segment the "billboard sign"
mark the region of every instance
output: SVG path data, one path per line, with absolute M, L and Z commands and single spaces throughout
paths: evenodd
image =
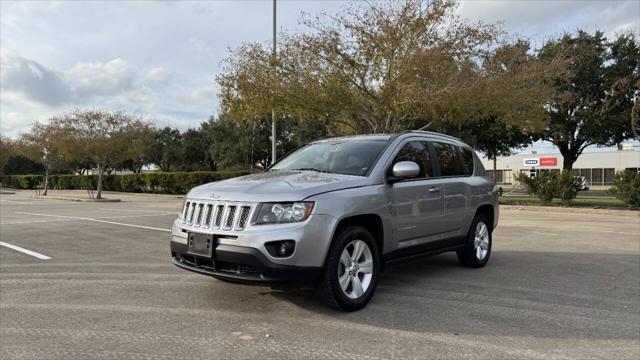
M 539 160 L 540 166 L 543 167 L 549 166 L 550 167 L 557 166 L 558 162 L 556 157 L 540 157 Z
M 523 161 L 523 167 L 553 167 L 557 166 L 558 162 L 557 157 L 541 157 L 537 158 L 524 158 Z

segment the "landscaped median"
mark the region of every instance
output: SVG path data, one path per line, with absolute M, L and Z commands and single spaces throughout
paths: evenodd
M 633 209 L 628 205 L 619 199 L 608 197 L 581 197 L 579 196 L 571 201 L 570 206 L 581 207 L 628 209 Z M 550 203 L 546 204 L 539 198 L 531 195 L 509 195 L 500 197 L 500 204 L 507 205 L 534 205 L 557 206 L 568 206 L 559 199 L 553 199 Z
M 108 191 L 142 193 L 176 194 L 186 194 L 191 188 L 205 183 L 222 180 L 249 174 L 249 171 L 222 171 L 218 172 L 161 172 L 118 175 L 103 175 L 103 190 Z M 49 179 L 49 188 L 59 190 L 95 190 L 97 187 L 98 175 L 51 175 Z M 5 187 L 19 189 L 40 189 L 44 183 L 44 175 L 0 175 L 0 183 Z

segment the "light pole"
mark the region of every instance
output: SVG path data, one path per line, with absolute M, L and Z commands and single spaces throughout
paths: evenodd
M 275 95 L 272 98 L 272 164 L 276 162 L 276 129 L 275 106 Z M 276 60 L 276 0 L 273 0 L 273 41 L 272 56 L 274 76 L 278 76 L 277 75 L 276 67 L 277 69 Z

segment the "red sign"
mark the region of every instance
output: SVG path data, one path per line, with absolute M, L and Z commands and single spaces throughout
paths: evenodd
M 557 158 L 555 157 L 540 157 L 539 160 L 539 166 L 543 167 L 546 166 L 557 166 Z

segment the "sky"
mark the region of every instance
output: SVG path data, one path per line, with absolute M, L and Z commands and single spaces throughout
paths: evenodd
M 183 129 L 194 127 L 219 111 L 215 78 L 221 71 L 222 61 L 230 50 L 245 42 L 255 41 L 269 43 L 271 39 L 272 1 L 65 1 L 61 2 L 0 0 L 0 132 L 5 136 L 15 137 L 28 130 L 34 121 L 44 121 L 54 115 L 77 108 L 99 108 L 132 112 L 143 116 L 157 126 L 171 126 Z M 538 46 L 547 40 L 581 28 L 590 31 L 601 30 L 609 36 L 628 29 L 640 34 L 640 1 L 556 1 L 548 0 L 498 1 L 465 0 L 461 2 L 457 12 L 467 20 L 488 23 L 501 22 L 505 30 L 514 36 L 525 37 Z M 277 1 L 277 31 L 305 31 L 298 23 L 302 12 L 313 15 L 321 12 L 334 13 L 346 5 L 344 1 Z

